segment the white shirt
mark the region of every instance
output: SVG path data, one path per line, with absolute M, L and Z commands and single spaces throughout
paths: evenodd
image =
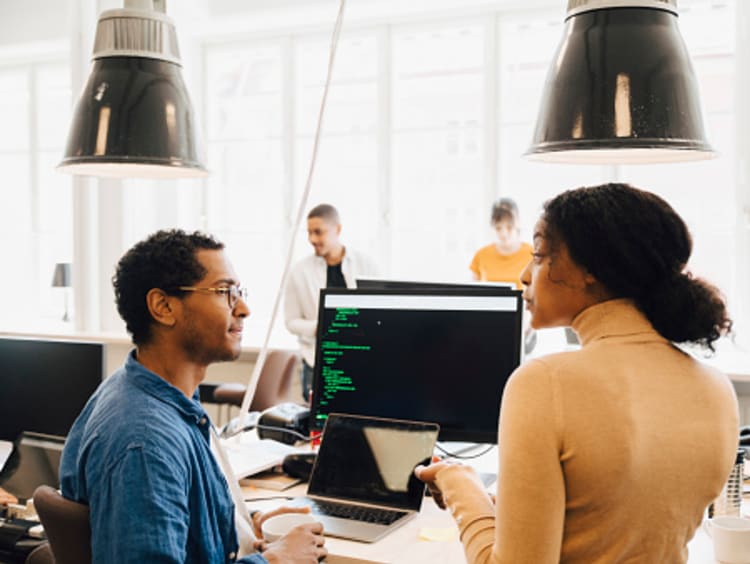
M 315 358 L 315 338 L 317 329 L 319 293 L 321 289 L 326 287 L 327 273 L 327 264 L 323 257 L 312 255 L 302 259 L 295 264 L 290 274 L 285 293 L 285 323 L 288 330 L 298 337 L 303 358 L 309 366 L 313 366 Z M 373 262 L 365 256 L 346 247 L 341 266 L 341 270 L 348 288 L 356 288 L 356 278 L 360 276 L 372 276 L 377 274 L 377 270 Z

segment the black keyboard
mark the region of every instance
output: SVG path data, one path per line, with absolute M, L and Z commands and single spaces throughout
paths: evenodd
M 406 512 L 395 510 L 390 510 L 318 500 L 307 499 L 305 503 L 310 506 L 313 514 L 344 518 L 364 522 L 385 525 L 389 525 L 407 514 Z

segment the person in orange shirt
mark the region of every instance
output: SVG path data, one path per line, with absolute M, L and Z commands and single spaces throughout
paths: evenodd
M 493 204 L 491 215 L 491 223 L 497 235 L 496 242 L 486 245 L 477 251 L 469 267 L 476 280 L 499 282 L 513 282 L 519 290 L 523 287 L 519 276 L 532 257 L 532 249 L 530 245 L 520 240 L 520 226 L 518 208 L 515 202 L 508 198 L 502 198 Z

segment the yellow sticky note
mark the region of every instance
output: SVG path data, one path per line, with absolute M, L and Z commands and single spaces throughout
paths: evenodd
M 422 527 L 419 532 L 418 537 L 421 540 L 443 542 L 447 542 L 455 540 L 457 536 L 457 532 L 455 528 Z

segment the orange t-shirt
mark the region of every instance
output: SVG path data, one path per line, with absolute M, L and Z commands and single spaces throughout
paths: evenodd
M 501 255 L 494 243 L 483 247 L 476 253 L 469 267 L 478 279 L 482 281 L 505 282 L 514 282 L 517 288 L 521 289 L 520 275 L 532 257 L 532 247 L 527 243 L 522 243 L 518 251 L 510 255 Z

